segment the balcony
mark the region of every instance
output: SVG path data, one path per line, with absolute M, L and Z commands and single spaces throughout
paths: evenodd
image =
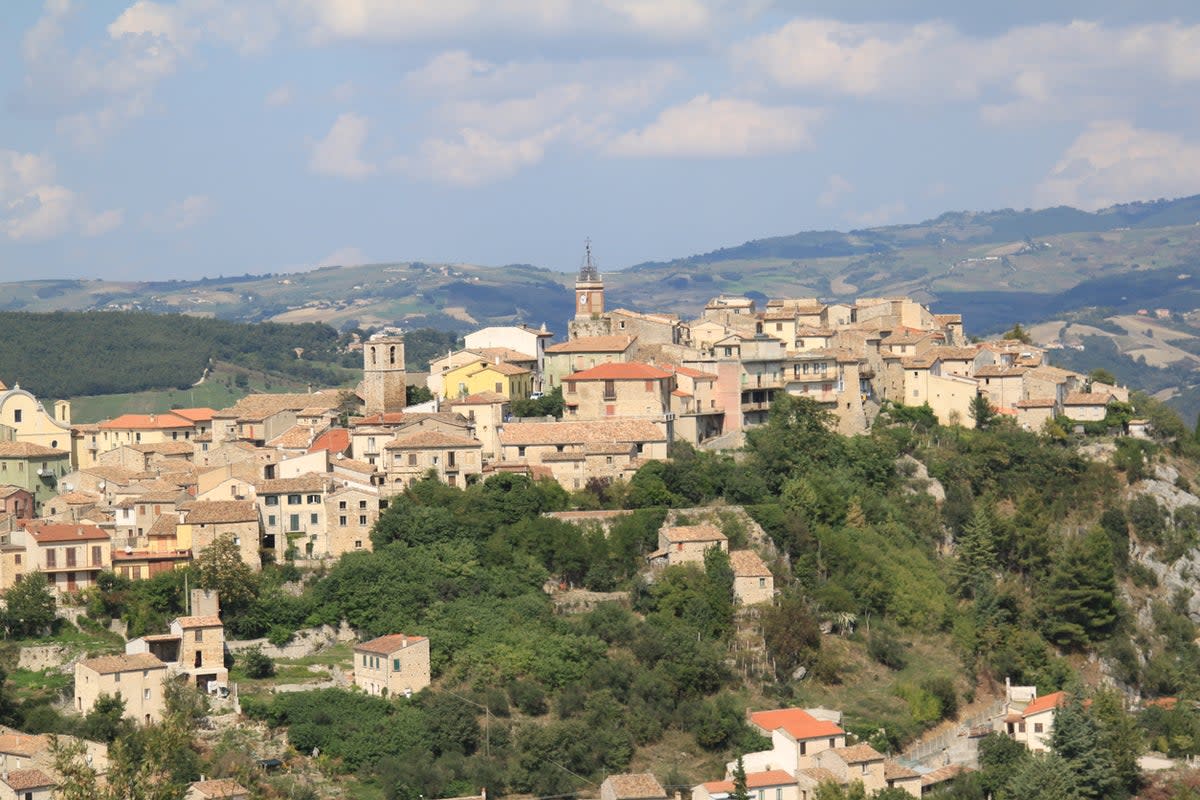
M 756 388 L 771 389 L 782 388 L 785 384 L 785 380 L 782 375 L 744 375 L 741 386 L 743 390 Z
M 769 410 L 772 402 L 768 400 L 767 401 L 753 402 L 745 402 L 741 403 L 740 408 L 743 413 L 750 413 Z

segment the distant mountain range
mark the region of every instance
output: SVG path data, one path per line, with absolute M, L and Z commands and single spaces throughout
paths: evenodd
M 1147 306 L 1186 310 L 1200 306 L 1200 195 L 1173 200 L 1126 204 L 1091 213 L 1065 207 L 1038 210 L 947 213 L 922 223 L 848 231 L 814 231 L 764 239 L 667 262 L 648 262 L 605 275 L 611 305 L 694 315 L 711 296 L 729 292 L 762 298 L 788 295 L 843 299 L 866 295 L 909 294 L 929 303 L 938 310 L 964 313 L 969 332 L 988 332 L 1018 321 L 1031 323 L 1092 305 L 1128 312 Z M 410 262 L 322 268 L 303 273 L 210 278 L 194 281 L 136 282 L 45 280 L 0 284 L 0 309 L 29 311 L 122 309 L 189 313 L 240 321 L 325 322 L 338 328 L 392 324 L 460 330 L 479 325 L 520 321 L 561 330 L 572 309 L 573 273 L 556 272 L 528 265 L 488 266 Z

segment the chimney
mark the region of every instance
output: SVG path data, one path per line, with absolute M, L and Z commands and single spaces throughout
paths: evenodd
M 408 645 L 408 638 L 407 636 L 402 634 L 402 647 L 407 647 Z

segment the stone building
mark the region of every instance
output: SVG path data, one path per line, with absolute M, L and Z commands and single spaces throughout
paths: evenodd
M 410 695 L 430 685 L 431 680 L 430 663 L 430 643 L 428 638 L 403 634 L 390 634 L 354 646 L 354 683 L 371 695 L 381 696 Z
M 406 407 L 406 385 L 404 339 L 398 331 L 389 329 L 371 336 L 363 346 L 364 374 L 362 385 L 362 395 L 366 414 L 400 412 Z

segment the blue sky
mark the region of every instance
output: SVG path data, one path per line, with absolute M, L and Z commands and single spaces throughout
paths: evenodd
M 0 280 L 60 277 L 151 279 L 287 271 L 323 264 L 405 260 L 518 263 L 573 270 L 589 236 L 604 269 L 701 252 L 763 236 L 916 221 L 950 210 L 1068 204 L 1091 209 L 1117 202 L 1200 193 L 1200 10 L 1195 3 L 1011 2 L 987 9 L 958 2 L 792 2 L 700 0 L 186 0 L 174 3 L 49 0 L 43 5 L 21 0 L 0 16 Z

